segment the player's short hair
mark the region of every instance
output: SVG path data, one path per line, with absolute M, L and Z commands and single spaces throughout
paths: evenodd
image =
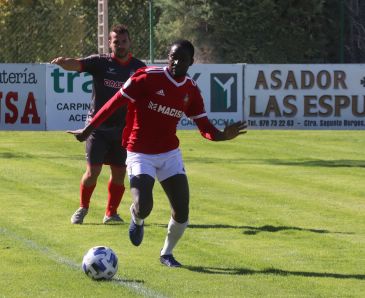
M 191 55 L 191 58 L 194 58 L 194 52 L 195 52 L 193 44 L 189 41 L 184 39 L 181 39 L 177 40 L 172 43 L 170 48 L 174 46 L 177 46 L 182 47 L 188 50 Z
M 118 24 L 114 25 L 111 29 L 111 30 L 109 34 L 109 39 L 110 37 L 110 33 L 113 32 L 115 32 L 117 34 L 125 34 L 125 33 L 127 34 L 129 39 L 130 39 L 130 36 L 129 31 L 127 26 L 123 24 Z

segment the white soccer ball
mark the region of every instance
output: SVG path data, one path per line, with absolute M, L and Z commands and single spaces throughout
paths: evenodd
M 118 269 L 118 260 L 117 256 L 111 248 L 103 246 L 97 246 L 88 250 L 88 252 L 84 255 L 82 263 L 82 268 L 86 275 L 93 279 L 97 280 L 104 279 L 111 279 L 116 273 Z

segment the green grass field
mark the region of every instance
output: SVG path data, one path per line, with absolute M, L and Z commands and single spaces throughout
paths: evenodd
M 102 223 L 106 201 L 106 185 L 109 175 L 107 167 L 103 171 L 91 202 L 91 208 L 83 225 L 70 225 L 70 217 L 78 206 L 79 182 L 85 166 L 83 145 L 64 132 L 0 132 L 0 297 L 365 297 L 365 131 L 251 131 L 246 135 L 229 142 L 215 143 L 205 140 L 195 131 L 184 131 L 179 134 L 191 191 L 190 225 L 174 253 L 177 259 L 184 264 L 183 268 L 175 269 L 167 268 L 159 264 L 158 258 L 165 236 L 169 215 L 168 201 L 157 182 L 155 189 L 155 203 L 153 212 L 146 221 L 144 241 L 140 247 L 134 247 L 128 239 L 130 192 L 126 192 L 119 211 L 127 224 L 106 226 Z M 112 247 L 119 257 L 119 272 L 111 282 L 95 282 L 88 278 L 80 268 L 82 257 L 87 250 L 97 244 Z

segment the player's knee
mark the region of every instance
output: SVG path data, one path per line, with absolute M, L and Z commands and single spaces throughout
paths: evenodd
M 175 221 L 179 223 L 184 223 L 188 221 L 189 215 L 189 211 L 187 210 L 179 210 L 172 213 L 172 216 Z
M 87 180 L 94 180 L 96 181 L 101 171 L 101 167 L 97 166 L 88 166 L 83 176 L 84 179 Z
M 82 178 L 82 183 L 86 185 L 92 185 L 96 184 L 98 177 L 98 175 L 93 175 L 89 172 L 85 172 Z

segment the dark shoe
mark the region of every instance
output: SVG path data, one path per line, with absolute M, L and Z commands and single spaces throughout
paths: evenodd
M 129 238 L 133 245 L 138 246 L 140 245 L 143 239 L 144 233 L 144 222 L 142 225 L 138 225 L 134 223 L 133 219 L 131 219 L 131 221 L 129 229 Z
M 174 255 L 162 255 L 161 257 L 160 255 L 160 260 L 161 264 L 165 265 L 169 267 L 182 267 L 182 264 L 177 261 L 176 260 L 173 256 Z
M 109 216 L 105 215 L 103 219 L 103 224 L 109 224 L 118 223 L 122 223 L 124 222 L 122 218 L 118 215 L 120 214 L 115 214 L 111 216 Z
M 72 216 L 71 219 L 71 223 L 74 224 L 82 224 L 85 216 L 86 216 L 88 212 L 88 208 L 79 207 Z

